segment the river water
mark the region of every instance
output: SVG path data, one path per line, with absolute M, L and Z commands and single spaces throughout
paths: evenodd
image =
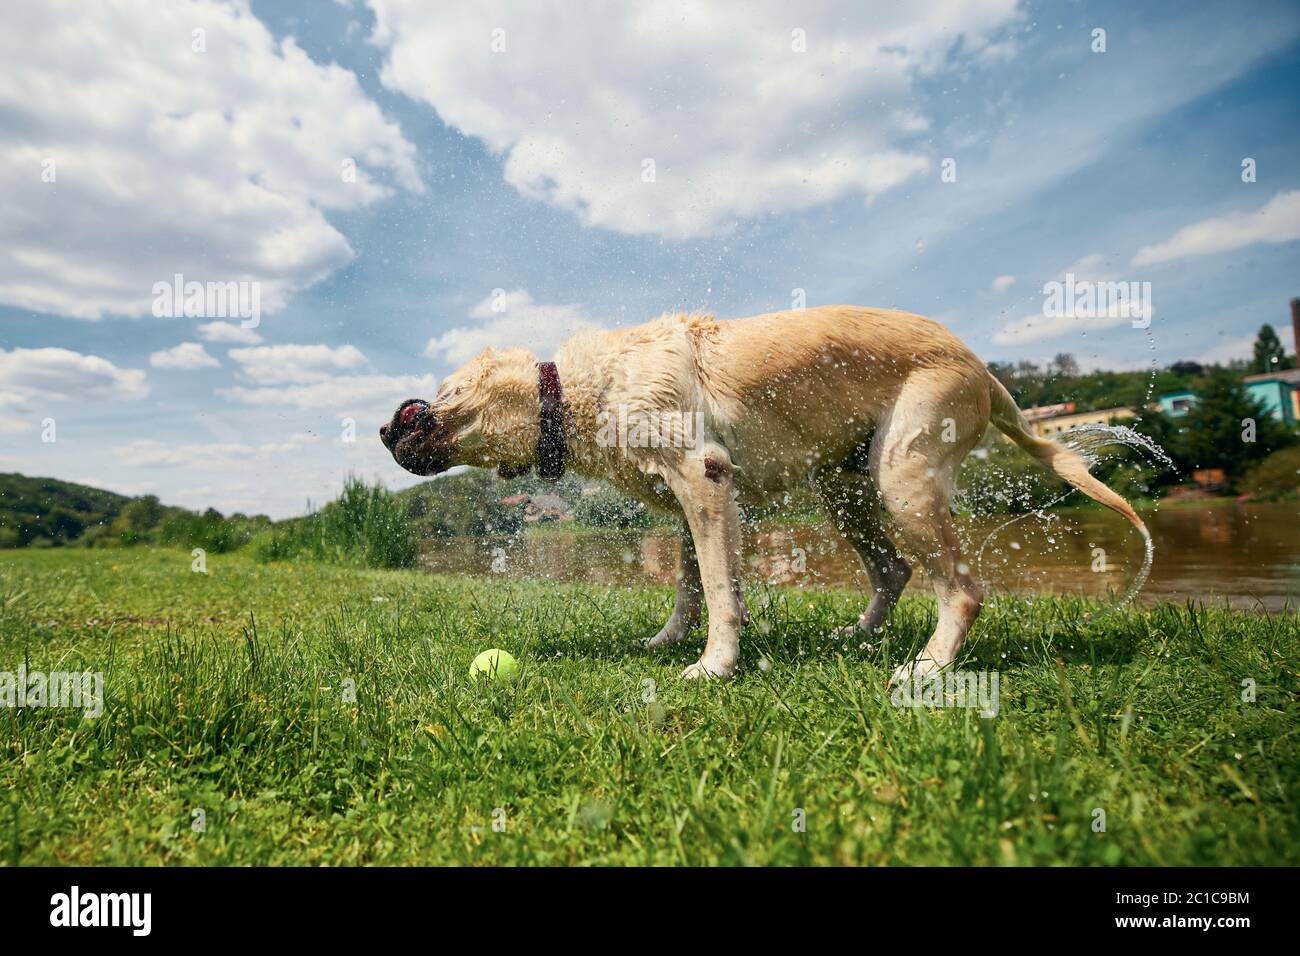
M 1155 543 L 1155 562 L 1140 602 L 1196 600 L 1242 608 L 1300 608 L 1300 524 L 1294 502 L 1171 507 L 1143 513 Z M 1102 598 L 1123 594 L 1141 562 L 1141 538 L 1119 517 L 1101 509 L 1084 509 L 1029 517 L 993 533 L 1007 518 L 958 519 L 968 563 L 990 592 L 1061 594 Z M 676 567 L 677 543 L 671 530 L 629 531 L 569 530 L 561 524 L 507 538 L 453 538 L 428 541 L 422 555 L 423 566 L 436 573 L 584 581 L 619 586 L 672 582 Z M 871 590 L 851 547 L 830 525 L 797 525 L 746 529 L 745 538 L 746 580 L 799 587 L 829 587 Z M 928 588 L 919 568 L 908 588 Z M 984 543 L 982 559 L 975 557 Z

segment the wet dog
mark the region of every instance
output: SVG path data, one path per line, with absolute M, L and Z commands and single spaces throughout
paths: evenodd
M 682 517 L 681 564 L 674 610 L 663 628 L 646 643 L 653 647 L 680 641 L 700 620 L 702 601 L 709 611 L 704 654 L 681 675 L 731 677 L 738 665 L 740 632 L 747 617 L 741 587 L 741 545 L 738 504 L 767 505 L 810 476 L 831 516 L 859 554 L 875 592 L 863 614 L 844 631 L 869 635 L 885 621 L 912 573 L 885 527 L 886 512 L 904 547 L 925 569 L 938 600 L 938 623 L 922 654 L 895 671 L 895 681 L 928 675 L 952 663 L 982 605 L 982 593 L 962 555 L 950 512 L 956 469 L 990 424 L 1071 485 L 1124 516 L 1150 542 L 1145 525 L 1127 502 L 1088 473 L 1084 458 L 1057 442 L 1034 436 L 1008 392 L 962 342 L 936 322 L 898 311 L 832 306 L 720 322 L 707 315 L 673 315 L 636 327 L 580 333 L 561 346 L 554 363 L 541 363 L 526 350 L 487 350 L 447 378 L 432 401 L 406 400 L 379 433 L 400 466 L 419 475 L 435 474 L 457 464 L 495 468 L 506 477 L 535 468 L 551 478 L 570 468 L 586 476 L 603 478 L 649 506 Z

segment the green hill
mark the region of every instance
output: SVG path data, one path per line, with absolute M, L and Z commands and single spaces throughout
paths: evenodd
M 89 546 L 108 546 L 157 543 L 201 548 L 218 553 L 242 546 L 254 535 L 271 527 L 268 517 L 237 514 L 226 517 L 211 507 L 201 514 L 178 507 L 162 505 L 156 496 L 131 497 L 83 485 L 50 478 L 32 478 L 17 474 L 0 474 L 0 548 L 63 546 L 72 543 Z
M 82 537 L 91 527 L 108 525 L 133 499 L 113 492 L 50 478 L 34 478 L 16 474 L 0 474 L 0 547 L 19 547 L 44 541 L 50 544 L 68 543 Z

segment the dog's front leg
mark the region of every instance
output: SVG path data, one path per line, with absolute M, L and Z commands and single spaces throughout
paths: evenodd
M 689 631 L 697 626 L 700 621 L 702 588 L 698 561 L 690 531 L 687 527 L 682 527 L 680 539 L 680 556 L 676 595 L 673 610 L 667 622 L 657 634 L 646 641 L 646 647 L 652 648 L 673 644 L 683 639 Z
M 726 450 L 711 444 L 697 457 L 685 458 L 666 471 L 665 478 L 685 514 L 697 555 L 703 591 L 709 614 L 708 635 L 705 650 L 700 660 L 683 671 L 682 678 L 715 677 L 729 678 L 735 674 L 739 657 L 739 634 L 743 616 L 740 592 L 740 535 L 738 510 L 735 498 L 732 462 Z

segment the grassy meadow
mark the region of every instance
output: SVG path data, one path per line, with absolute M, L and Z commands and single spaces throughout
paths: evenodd
M 672 649 L 649 653 L 639 645 L 665 618 L 672 594 L 660 587 L 630 590 L 432 577 L 412 570 L 370 570 L 303 562 L 258 563 L 242 553 L 207 555 L 207 574 L 193 573 L 188 551 L 138 548 L 0 551 L 0 671 L 103 671 L 105 712 L 0 707 L 0 864 L 692 864 L 1271 864 L 1300 862 L 1297 672 L 1300 632 L 1296 616 L 1168 606 L 1123 612 L 1071 600 L 993 599 L 960 663 L 965 670 L 997 670 L 1001 681 L 1000 713 L 989 720 L 968 709 L 895 707 L 885 686 L 891 667 L 925 640 L 934 619 L 932 600 L 905 597 L 880 651 L 831 643 L 826 635 L 861 609 L 858 594 L 752 589 L 742 677 L 731 683 L 681 683 L 677 672 L 699 654 L 703 633 Z M 514 683 L 473 683 L 466 672 L 475 653 L 505 647 L 522 662 Z

